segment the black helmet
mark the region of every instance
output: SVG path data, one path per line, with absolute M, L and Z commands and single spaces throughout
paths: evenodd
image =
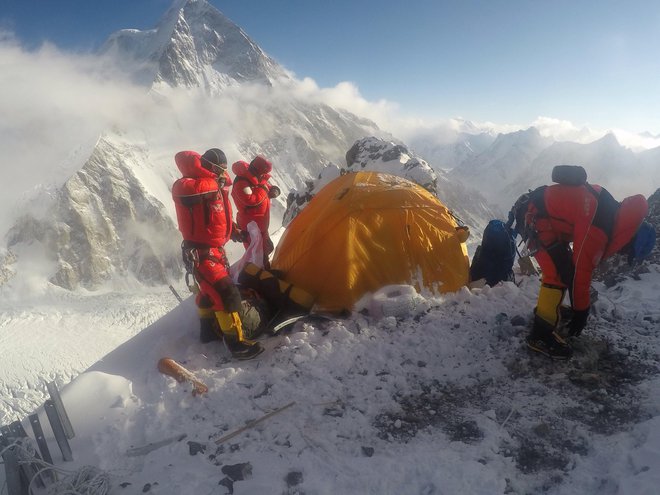
M 225 153 L 221 150 L 217 148 L 213 148 L 206 151 L 201 157 L 201 161 L 202 167 L 218 175 L 225 172 L 227 168 L 227 161 Z

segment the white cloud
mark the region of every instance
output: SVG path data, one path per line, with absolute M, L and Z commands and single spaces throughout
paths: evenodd
M 587 125 L 578 126 L 569 121 L 550 117 L 538 117 L 531 125 L 537 127 L 542 135 L 552 138 L 558 141 L 570 141 L 584 144 L 592 142 L 601 138 L 608 133 L 613 133 L 616 137 L 619 143 L 635 151 L 653 148 L 660 146 L 660 137 L 639 134 L 622 129 L 598 129 L 590 127 Z
M 532 122 L 525 124 L 499 123 L 488 121 L 480 122 L 472 121 L 460 117 L 430 120 L 406 114 L 398 103 L 384 99 L 374 102 L 369 101 L 362 96 L 357 86 L 350 82 L 342 82 L 331 88 L 320 88 L 312 78 L 305 78 L 301 81 L 296 81 L 286 87 L 287 94 L 320 102 L 346 110 L 374 121 L 380 128 L 388 131 L 405 142 L 423 139 L 430 140 L 439 145 L 445 145 L 455 141 L 459 132 L 463 132 L 475 134 L 483 132 L 493 134 L 513 132 L 535 126 L 542 135 L 558 141 L 571 141 L 584 144 L 598 140 L 608 133 L 613 133 L 621 144 L 635 151 L 653 148 L 660 146 L 660 137 L 639 134 L 621 129 L 598 129 L 585 124 L 579 125 L 567 120 L 552 117 L 540 116 Z
M 36 185 L 64 179 L 73 171 L 65 163 L 73 150 L 96 140 L 102 130 L 130 119 L 140 112 L 144 99 L 144 92 L 112 74 L 101 60 L 89 56 L 66 54 L 48 43 L 33 51 L 24 50 L 7 32 L 0 36 L 0 106 L 0 147 L 3 151 L 3 200 L 11 203 L 27 190 Z
M 556 118 L 540 117 L 528 125 L 473 122 L 458 117 L 428 121 L 405 113 L 396 102 L 386 100 L 368 101 L 354 83 L 342 82 L 333 87 L 322 88 L 310 77 L 269 88 L 255 85 L 243 85 L 229 90 L 212 100 L 200 90 L 167 90 L 167 98 L 160 98 L 156 91 L 147 98 L 147 90 L 130 82 L 109 60 L 90 55 L 66 53 L 47 43 L 31 51 L 21 46 L 10 33 L 0 32 L 0 124 L 0 147 L 3 151 L 2 173 L 4 186 L 0 207 L 3 211 L 16 205 L 20 199 L 34 194 L 35 189 L 65 181 L 86 159 L 85 149 L 90 149 L 105 129 L 139 129 L 155 148 L 155 159 L 169 160 L 171 149 L 205 149 L 209 147 L 223 147 L 230 156 L 238 158 L 238 133 L 249 131 L 254 139 L 267 139 L 277 130 L 276 123 L 270 122 L 263 108 L 278 101 L 293 98 L 311 102 L 322 102 L 372 120 L 382 129 L 409 143 L 419 137 L 434 140 L 438 144 L 447 144 L 455 140 L 459 132 L 510 132 L 534 125 L 545 135 L 555 139 L 588 142 L 603 136 L 607 131 L 593 129 Z M 660 146 L 660 139 L 619 130 L 613 130 L 621 142 L 635 149 Z M 0 233 L 7 227 L 0 216 Z
M 397 104 L 384 99 L 374 102 L 369 101 L 361 95 L 359 89 L 354 83 L 346 81 L 338 83 L 335 87 L 322 88 L 312 79 L 307 77 L 301 80 L 285 81 L 277 88 L 287 97 L 293 97 L 316 103 L 324 103 L 333 107 L 343 109 L 376 122 L 380 126 L 387 129 L 387 123 L 392 120 L 392 115 L 397 113 L 399 108 Z

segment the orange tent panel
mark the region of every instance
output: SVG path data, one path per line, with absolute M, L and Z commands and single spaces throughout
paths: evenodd
M 309 203 L 289 225 L 279 242 L 272 261 L 273 268 L 284 272 L 286 280 L 313 294 L 319 309 L 327 311 L 351 310 L 354 304 L 364 295 L 390 284 L 406 284 L 414 286 L 420 292 L 427 290 L 432 293 L 453 292 L 468 283 L 469 263 L 466 247 L 457 231 L 458 226 L 447 208 L 432 194 L 417 184 L 397 176 L 373 172 L 358 172 L 343 175 L 329 183 L 315 195 Z

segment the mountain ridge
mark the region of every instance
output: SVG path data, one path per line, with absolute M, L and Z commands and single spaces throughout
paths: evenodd
M 205 0 L 183 0 L 174 2 L 152 31 L 122 30 L 112 34 L 100 50 L 101 54 L 110 55 L 119 60 L 128 60 L 129 64 L 123 64 L 128 71 L 134 73 L 134 79 L 143 83 L 157 86 L 161 83 L 174 87 L 204 87 L 210 94 L 218 93 L 227 86 L 249 81 L 272 85 L 276 80 L 291 80 L 289 73 L 269 56 L 240 28 Z

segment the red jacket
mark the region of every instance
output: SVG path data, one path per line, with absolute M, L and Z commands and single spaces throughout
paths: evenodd
M 175 205 L 179 229 L 185 241 L 189 241 L 210 247 L 222 247 L 230 239 L 232 227 L 232 210 L 229 198 L 229 187 L 232 183 L 227 172 L 224 173 L 226 181 L 223 187 L 219 188 L 216 175 L 212 172 L 202 167 L 199 154 L 192 151 L 183 151 L 175 154 L 175 161 L 183 176 L 173 184 L 172 193 Z
M 547 248 L 557 242 L 564 243 L 573 242 L 572 255 L 574 274 L 572 291 L 573 297 L 573 308 L 577 310 L 588 309 L 590 302 L 589 289 L 594 268 L 603 260 L 618 252 L 632 239 L 648 211 L 647 200 L 641 195 L 631 196 L 618 203 L 601 186 L 595 185 L 576 186 L 552 185 L 545 188 L 543 196 L 545 212 L 541 212 L 531 203 L 528 211 L 534 219 L 540 245 Z M 546 271 L 553 274 L 557 269 L 545 270 L 540 260 L 548 261 L 548 256 L 538 256 L 539 261 L 544 272 L 544 282 L 553 284 L 562 283 L 557 280 L 546 280 Z M 544 254 L 542 248 L 539 254 Z
M 232 171 L 236 175 L 231 192 L 237 211 L 236 220 L 238 225 L 242 230 L 246 229 L 249 222 L 255 221 L 262 233 L 268 233 L 270 214 L 270 202 L 269 193 L 271 186 L 268 182 L 270 177 L 269 173 L 272 169 L 270 162 L 260 157 L 256 157 L 251 166 L 245 161 L 235 162 L 232 166 Z

